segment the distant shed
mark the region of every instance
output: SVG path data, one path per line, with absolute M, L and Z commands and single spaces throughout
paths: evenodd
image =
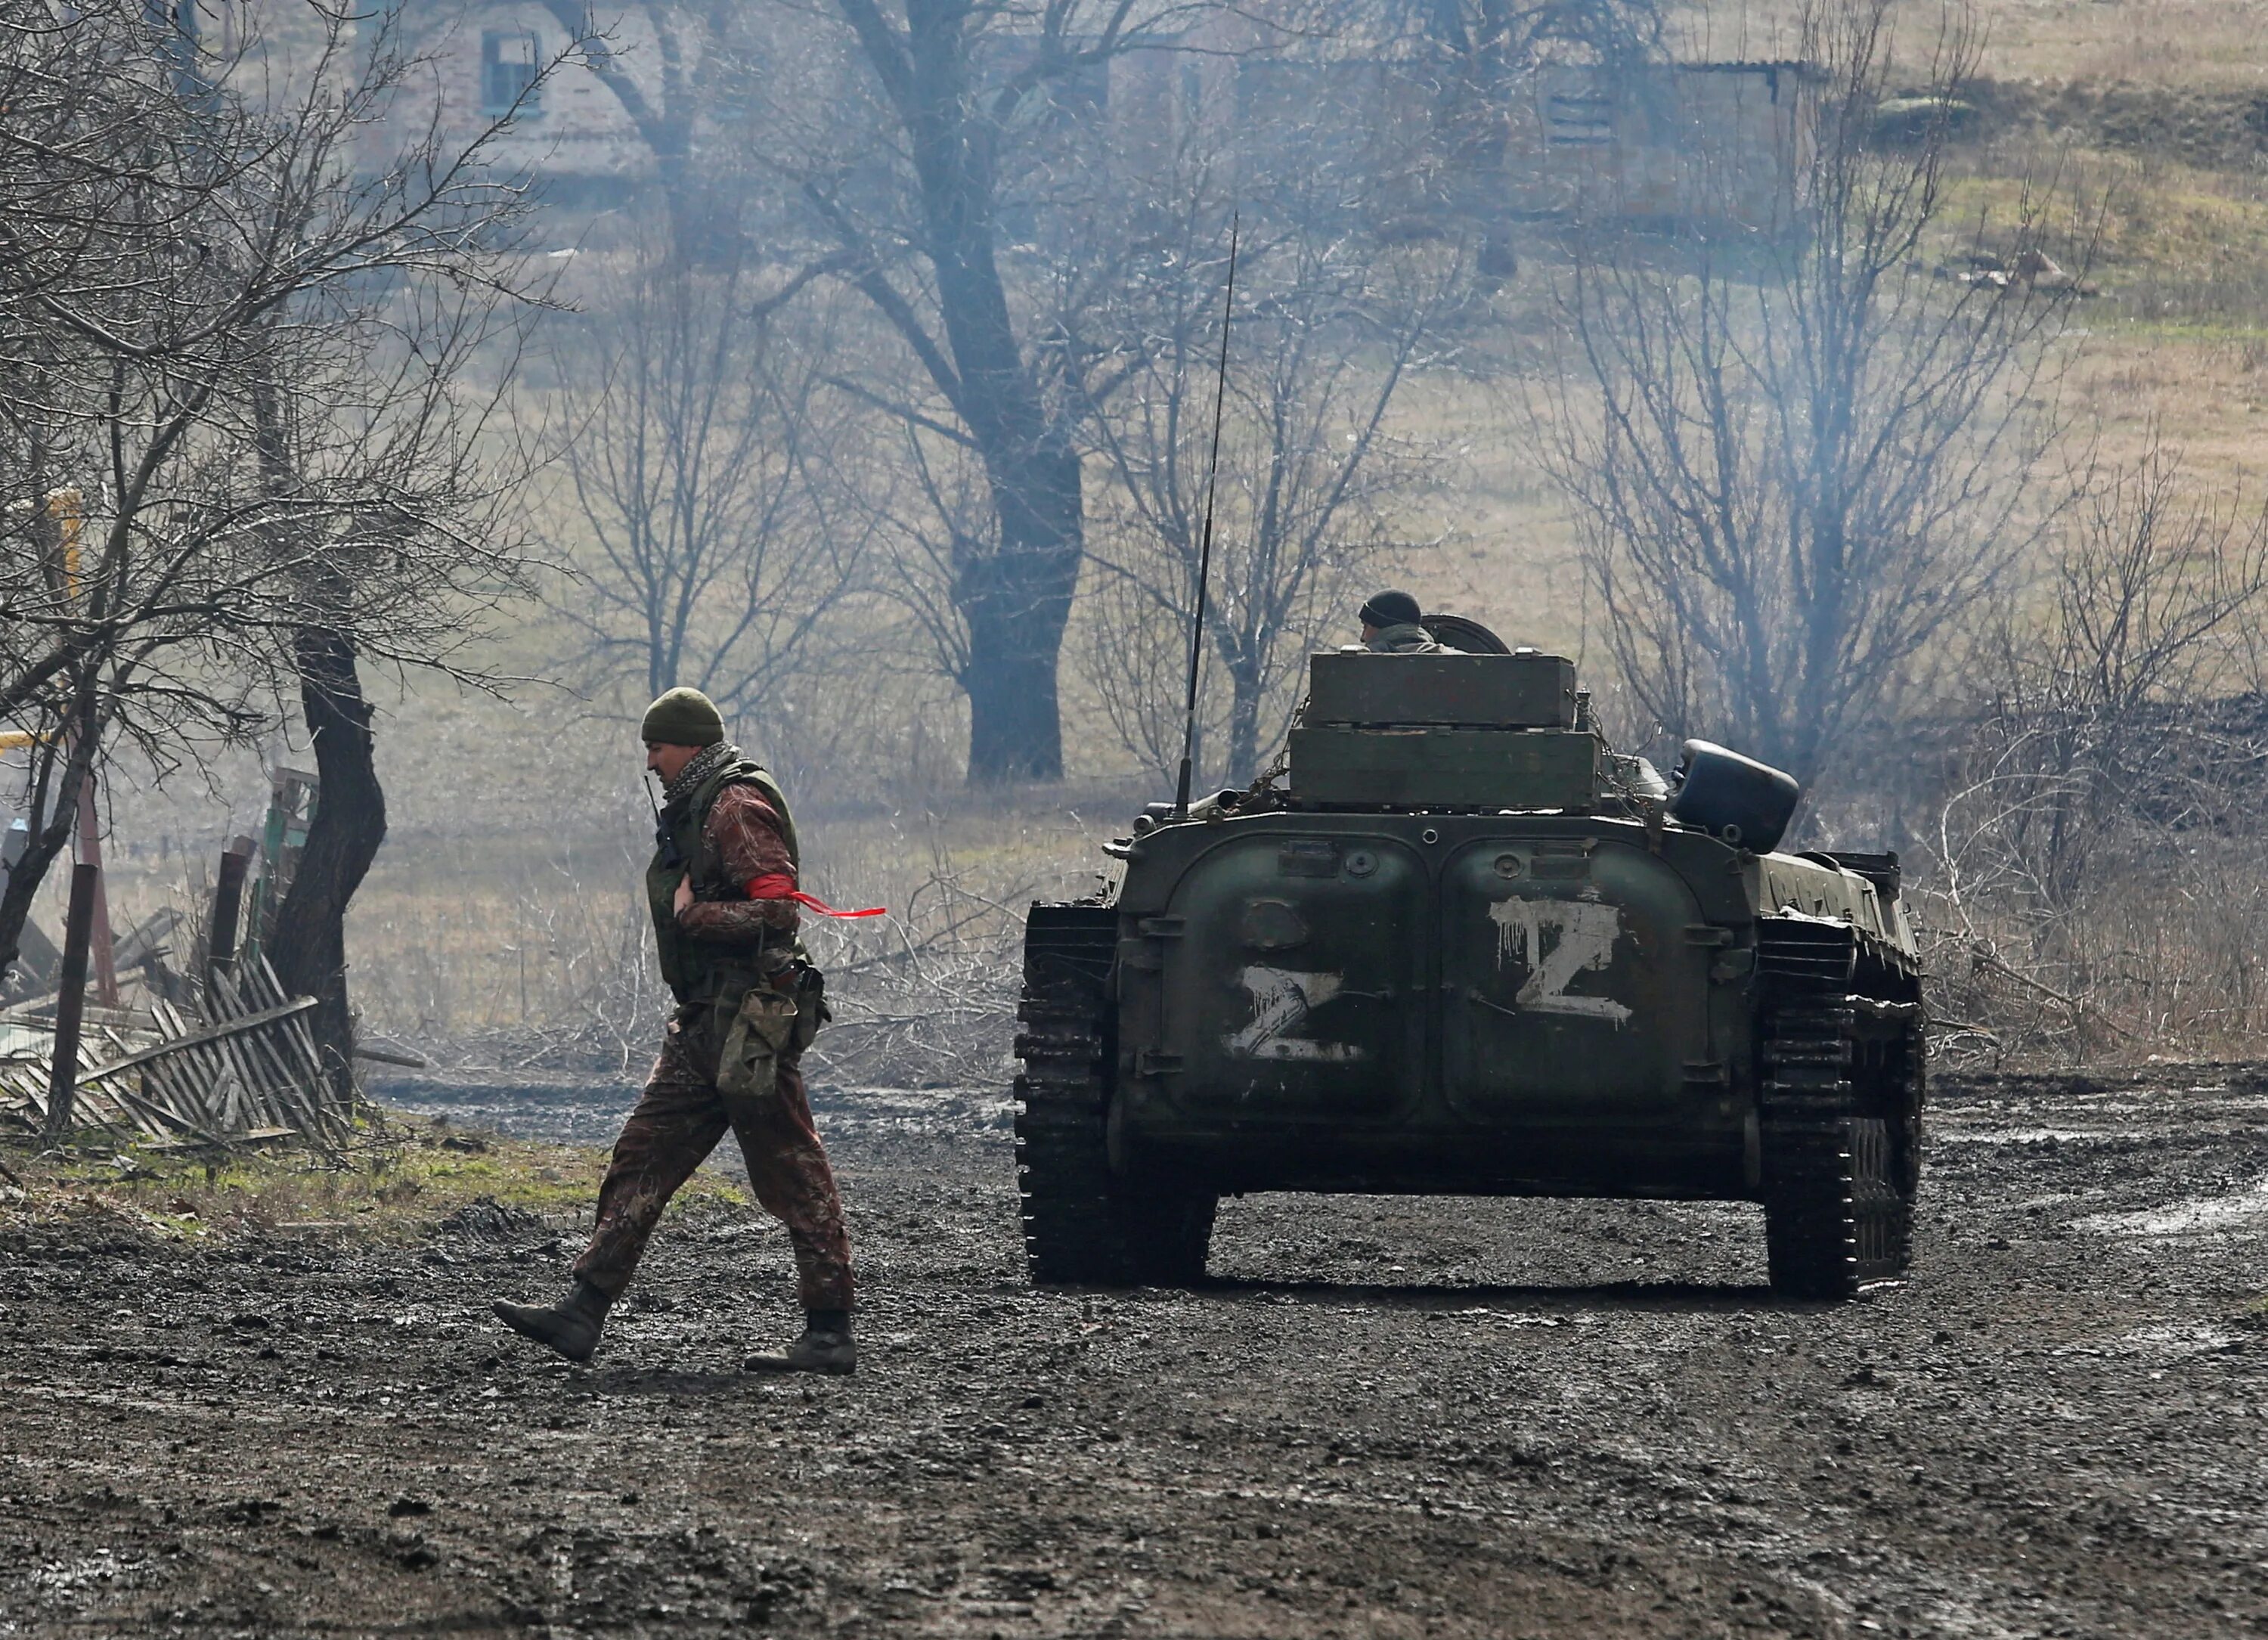
M 1519 220 L 1611 222 L 1658 231 L 1778 235 L 1796 230 L 1802 219 L 1801 181 L 1815 151 L 1822 74 L 1815 65 L 1786 62 L 1727 62 L 1649 65 L 1551 64 L 1536 72 L 1533 96 L 1515 106 L 1507 161 L 1507 204 Z

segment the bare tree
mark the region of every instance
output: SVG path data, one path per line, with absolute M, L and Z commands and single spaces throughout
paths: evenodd
M 54 797 L 51 820 L 0 898 L 0 962 L 13 958 L 32 890 L 68 837 L 73 789 L 107 735 L 130 736 L 165 772 L 196 759 L 202 738 L 246 739 L 273 720 L 276 683 L 314 678 L 323 697 L 307 713 L 324 757 L 328 706 L 344 704 L 356 734 L 368 729 L 337 664 L 346 656 L 461 670 L 469 608 L 509 589 L 518 573 L 512 538 L 489 512 L 502 482 L 475 454 L 492 399 L 470 386 L 471 363 L 519 301 L 510 228 L 518 197 L 480 174 L 479 153 L 420 149 L 374 178 L 350 173 L 354 137 L 379 118 L 410 60 L 332 17 L 296 75 L 283 75 L 250 35 L 221 57 L 132 0 L 0 33 L 55 96 L 0 109 L 0 140 L 37 152 L 41 135 L 8 123 L 41 118 L 77 145 L 51 177 L 38 218 L 16 221 L 19 279 L 0 388 L 6 481 L 15 492 L 0 563 L 11 620 L 0 640 L 0 713 L 47 732 L 33 775 Z M 302 916 L 333 931 L 383 829 L 341 852 L 342 870 L 303 872 Z M 290 976 L 316 992 L 344 1031 L 343 964 L 334 954 Z M 76 560 L 43 491 L 65 476 L 79 488 Z M 344 777 L 317 824 L 328 836 L 360 825 L 357 788 Z
M 1709 727 L 1810 780 L 1830 770 L 1854 728 L 1881 709 L 1935 640 L 1964 617 L 2036 539 L 2052 509 L 2029 506 L 2032 470 L 2056 429 L 2037 401 L 2066 315 L 2065 295 L 2021 282 L 2005 286 L 1938 277 L 1931 255 L 1950 231 L 1944 119 L 1888 151 L 1867 141 L 1872 109 L 1893 85 L 1948 94 L 1974 68 L 1978 39 L 1966 10 L 1950 5 L 1929 60 L 1909 65 L 1892 53 L 1889 0 L 1808 0 L 1798 20 L 1803 55 L 1822 73 L 1817 129 L 1799 178 L 1803 231 L 1734 245 L 1704 240 L 1670 247 L 1600 236 L 1585 244 L 1565 294 L 1568 338 L 1531 408 L 1553 474 L 1572 508 L 1610 650 L 1641 708 L 1675 733 Z M 2029 210 L 2010 224 L 1971 223 L 1974 235 L 2036 236 L 2041 224 Z
M 755 287 L 745 251 L 733 245 L 718 262 L 693 256 L 664 211 L 642 213 L 582 327 L 559 343 L 567 476 L 595 547 L 563 605 L 608 670 L 631 669 L 649 695 L 681 683 L 703 688 L 729 713 L 779 705 L 782 684 L 822 659 L 828 618 L 861 584 L 873 516 L 847 504 L 840 466 L 850 454 L 845 402 L 825 384 L 836 358 L 838 316 L 828 303 L 768 303 Z
M 387 822 L 373 711 L 360 672 L 363 660 L 438 669 L 478 682 L 460 657 L 482 632 L 480 612 L 529 589 L 523 543 L 504 505 L 526 470 L 504 436 L 501 401 L 512 378 L 526 312 L 512 288 L 411 276 L 405 288 L 381 299 L 307 299 L 285 307 L 269 334 L 274 345 L 247 398 L 258 479 L 276 509 L 261 526 L 267 546 L 291 568 L 290 624 L 277 632 L 280 669 L 295 689 L 320 777 L 320 798 L 266 949 L 285 989 L 319 999 L 311 1025 L 340 1098 L 351 1096 L 354 1023 L 347 990 L 346 912 L 385 841 Z M 460 276 L 479 270 L 476 259 L 458 264 Z
M 1974 1043 L 2093 1051 L 2115 1038 L 2196 1032 L 2215 1045 L 2257 1030 L 2267 998 L 2257 982 L 2262 838 L 2268 834 L 2268 703 L 2260 692 L 2254 637 L 2268 581 L 2268 512 L 2238 496 L 2213 498 L 2155 439 L 2131 468 L 2082 469 L 2044 586 L 2025 587 L 1977 642 L 1971 705 L 1928 853 L 1934 857 L 1922 884 L 1941 1011 Z
M 713 21 L 703 9 L 632 0 L 610 30 L 601 33 L 589 7 L 570 0 L 544 0 L 544 8 L 571 41 L 577 64 L 594 76 L 631 121 L 645 147 L 654 155 L 664 192 L 674 196 L 685 185 L 701 68 Z
M 213 392 L 198 366 L 212 358 L 211 335 L 185 313 L 215 289 L 195 252 L 195 203 L 244 180 L 240 151 L 201 145 L 209 111 L 179 83 L 189 41 L 140 6 L 92 6 L 60 20 L 36 7 L 0 8 L 0 481 L 8 493 L 0 547 L 0 721 L 33 736 L 25 799 L 36 828 L 0 899 L 0 967 L 13 961 L 32 898 L 73 831 L 84 781 L 114 728 L 139 737 L 170 767 L 184 736 L 239 734 L 252 717 L 241 687 L 215 675 L 211 650 L 225 633 L 197 618 L 214 586 L 209 516 L 156 546 L 120 513 L 144 509 L 179 519 L 173 485 L 209 465 L 191 427 Z
M 2260 699 L 2232 687 L 2249 681 L 2242 644 L 2268 591 L 2268 510 L 2197 494 L 2197 481 L 2156 439 L 2130 469 L 2086 472 L 2047 580 L 2045 621 L 2034 611 L 2041 588 L 2004 616 L 1979 646 L 1981 699 L 1962 782 L 1947 805 L 1939 831 L 1945 890 L 1955 903 L 1997 896 L 2051 922 L 2074 911 L 2101 876 L 2104 853 L 2131 853 L 2137 827 L 2161 837 L 2257 827 L 2268 810 L 2257 796 L 2264 772 Z
M 891 10 L 872 0 L 835 0 L 843 33 L 809 42 L 812 60 L 840 64 L 831 97 L 810 108 L 806 76 L 764 101 L 751 141 L 799 213 L 809 253 L 793 279 L 832 278 L 859 292 L 895 345 L 885 362 L 845 386 L 903 425 L 968 451 L 983 475 L 991 517 L 983 528 L 940 531 L 952 553 L 950 593 L 970 720 L 968 772 L 973 783 L 1057 777 L 1063 768 L 1057 663 L 1085 548 L 1081 428 L 1087 403 L 1108 394 L 1115 358 L 1082 352 L 1065 317 L 1110 288 L 1123 248 L 1099 244 L 1091 227 L 1116 208 L 1103 166 L 1099 80 L 1133 51 L 1166 45 L 1189 8 L 1125 0 L 1051 0 L 1039 7 L 981 7 L 959 0 L 909 0 Z
M 1390 516 L 1437 451 L 1390 431 L 1388 412 L 1409 377 L 1454 354 L 1445 322 L 1460 309 L 1454 249 L 1379 246 L 1354 234 L 1316 230 L 1311 213 L 1295 212 L 1291 226 L 1263 225 L 1243 247 L 1227 375 L 1207 635 L 1222 684 L 1219 768 L 1233 783 L 1248 783 L 1287 728 L 1304 656 L 1331 628 L 1348 629 L 1351 578 L 1396 537 Z M 1226 239 L 1221 211 L 1197 205 L 1185 214 L 1181 239 L 1163 244 L 1142 285 L 1148 340 L 1132 380 L 1095 417 L 1095 439 L 1115 484 L 1095 500 L 1097 600 L 1089 676 L 1123 742 L 1155 769 L 1170 770 L 1180 757 L 1180 690 L 1158 684 L 1178 677 L 1195 612 L 1205 512 Z
M 969 630 L 961 612 L 960 566 L 989 557 L 995 550 L 998 521 L 983 462 L 963 441 L 935 433 L 917 425 L 900 424 L 873 465 L 895 473 L 893 478 L 873 474 L 859 497 L 888 547 L 890 571 L 884 586 L 887 598 L 903 613 L 935 664 L 947 677 L 959 680 L 972 665 Z

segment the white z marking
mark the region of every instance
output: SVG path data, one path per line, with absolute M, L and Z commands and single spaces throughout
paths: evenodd
M 1619 908 L 1602 902 L 1513 899 L 1492 904 L 1490 915 L 1498 927 L 1498 962 L 1500 966 L 1517 954 L 1530 968 L 1529 975 L 1514 998 L 1514 1006 L 1536 1011 L 1607 1019 L 1619 1029 L 1630 1016 L 1631 1008 L 1610 997 L 1566 995 L 1566 987 L 1580 971 L 1606 970 L 1620 932 Z M 1557 942 L 1547 955 L 1543 947 L 1545 930 L 1557 930 Z
M 1364 1058 L 1363 1050 L 1354 1045 L 1324 1042 L 1282 1034 L 1303 1022 L 1311 1011 L 1340 993 L 1344 978 L 1337 974 L 1298 972 L 1256 966 L 1244 969 L 1239 979 L 1253 1001 L 1254 1018 L 1246 1027 L 1224 1038 L 1231 1053 L 1252 1058 L 1346 1062 Z

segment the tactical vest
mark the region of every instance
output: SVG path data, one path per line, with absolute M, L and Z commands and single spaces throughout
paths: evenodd
M 705 822 L 717 798 L 729 785 L 752 785 L 776 816 L 792 863 L 799 873 L 799 848 L 792 819 L 782 790 L 762 765 L 744 757 L 720 766 L 681 802 L 670 804 L 661 813 L 661 834 L 644 879 L 662 975 L 680 1002 L 718 997 L 727 991 L 744 991 L 759 978 L 765 953 L 799 949 L 799 940 L 789 930 L 776 930 L 761 947 L 724 947 L 688 935 L 678 927 L 674 904 L 678 884 L 690 868 L 694 897 L 700 901 L 736 901 L 747 898 L 746 884 L 725 880 L 723 861 L 705 836 Z

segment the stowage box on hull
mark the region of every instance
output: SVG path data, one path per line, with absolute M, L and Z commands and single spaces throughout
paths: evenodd
M 1450 725 L 1507 728 L 1572 729 L 1576 722 L 1577 694 L 1573 664 L 1564 657 L 1531 653 L 1506 656 L 1449 654 L 1382 654 L 1350 651 L 1310 657 L 1308 697 L 1303 720 L 1307 724 Z
M 1420 726 L 1381 729 L 1339 724 L 1295 727 L 1290 733 L 1288 780 L 1292 797 L 1304 803 L 1389 808 L 1477 809 L 1493 806 L 1508 787 L 1516 785 L 1531 807 L 1580 813 L 1590 809 L 1599 786 L 1599 740 L 1589 733 L 1542 729 L 1506 729 Z

